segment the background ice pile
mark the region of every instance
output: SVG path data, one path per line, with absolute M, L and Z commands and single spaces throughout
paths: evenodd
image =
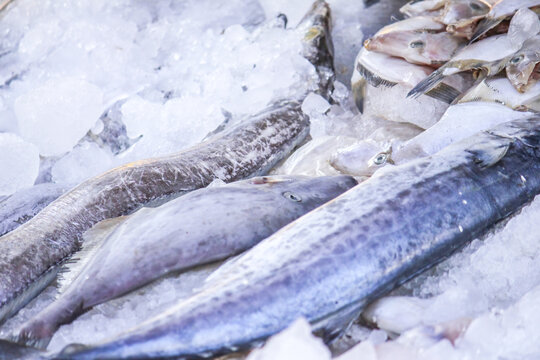
M 1 197 L 38 182 L 76 183 L 125 162 L 170 153 L 197 143 L 223 122 L 234 122 L 256 112 L 277 97 L 295 97 L 315 88 L 317 79 L 313 67 L 300 55 L 301 45 L 296 34 L 283 28 L 276 15 L 283 12 L 288 18 L 288 28 L 294 27 L 313 1 L 234 0 L 223 2 L 207 0 L 110 0 L 44 1 L 17 0 L 0 14 L 0 190 Z M 390 358 L 395 359 L 536 358 L 540 355 L 539 306 L 535 300 L 540 296 L 540 271 L 534 266 L 540 259 L 540 244 L 535 238 L 535 220 L 540 214 L 540 198 L 517 216 L 424 275 L 407 284 L 371 307 L 363 316 L 384 330 L 372 330 L 356 323 L 331 348 L 336 355 L 363 341 L 339 360 Z M 310 116 L 312 140 L 274 171 L 323 175 L 337 172 L 328 165 L 330 155 L 343 148 L 358 145 L 378 149 L 375 132 L 388 134 L 391 122 L 376 117 L 359 115 L 352 102 L 348 86 L 355 58 L 365 35 L 374 33 L 373 27 L 390 23 L 389 15 L 381 6 L 379 18 L 366 20 L 361 1 L 331 0 L 337 77 L 331 103 L 314 93 L 304 100 L 303 111 Z M 162 279 L 129 295 L 95 307 L 72 323 L 59 328 L 48 349 L 54 353 L 69 343 L 97 342 L 132 327 L 195 291 L 219 264 Z M 306 323 L 300 320 L 288 330 L 269 341 L 264 349 L 250 355 L 249 360 L 284 359 L 330 359 L 331 353 L 319 340 L 312 338 Z M 0 328 L 3 337 L 52 301 L 59 290 L 53 285 Z M 372 103 L 386 110 L 388 117 L 403 113 L 402 93 L 385 93 L 386 101 L 375 97 Z M 98 226 L 85 235 L 88 242 L 98 241 L 109 233 L 118 222 Z M 425 106 L 409 108 L 408 116 L 434 117 L 442 111 Z M 463 330 L 459 337 L 447 338 L 440 333 Z

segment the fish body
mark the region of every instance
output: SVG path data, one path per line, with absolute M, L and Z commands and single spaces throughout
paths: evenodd
M 471 23 L 473 23 L 487 15 L 491 9 L 491 5 L 487 2 L 483 0 L 454 0 L 446 2 L 442 15 L 437 19 L 447 25 L 451 25 L 455 27 L 463 27 Z
M 457 103 L 478 102 L 491 102 L 504 105 L 514 110 L 527 111 L 529 110 L 536 111 L 540 110 L 534 102 L 540 97 L 540 84 L 534 82 L 526 92 L 521 92 L 517 91 L 509 80 L 503 76 L 499 78 L 486 78 L 470 89 L 461 97 Z
M 26 343 L 46 345 L 59 325 L 72 320 L 91 307 L 124 294 L 165 275 L 235 255 L 254 245 L 295 219 L 343 193 L 357 184 L 352 177 L 342 175 L 314 178 L 289 176 L 259 177 L 226 185 L 197 190 L 154 209 L 150 208 L 139 210 L 115 230 L 92 255 L 91 259 L 80 273 L 57 300 L 23 325 L 18 338 Z
M 4 274 L 0 280 L 0 321 L 15 313 L 54 279 L 59 264 L 80 248 L 81 237 L 83 232 L 102 220 L 129 214 L 143 206 L 161 203 L 166 200 L 209 185 L 215 179 L 230 182 L 265 174 L 306 138 L 309 133 L 309 119 L 301 110 L 299 99 L 287 99 L 274 102 L 265 110 L 218 134 L 204 142 L 184 151 L 159 158 L 143 160 L 121 166 L 84 182 L 53 202 L 33 219 L 16 230 L 0 238 L 0 273 Z M 329 7 L 324 1 L 318 0 L 299 25 L 305 31 L 303 39 L 306 59 L 312 63 L 320 77 L 320 88 L 323 95 L 332 88 L 333 75 L 328 65 L 333 57 L 329 27 L 323 24 L 331 24 Z
M 193 358 L 210 356 L 248 346 L 282 330 L 301 315 L 313 324 L 314 330 L 330 337 L 337 334 L 349 324 L 369 302 L 446 257 L 480 234 L 493 224 L 518 209 L 540 192 L 540 118 L 532 118 L 507 123 L 448 147 L 436 155 L 379 173 L 330 202 L 302 217 L 263 241 L 237 260 L 208 287 L 157 317 L 109 341 L 84 348 L 70 345 L 58 356 L 73 359 L 117 359 L 163 357 Z
M 69 189 L 64 185 L 49 183 L 43 183 L 25 189 L 21 189 L 4 200 L 0 202 L 0 236 L 1 236 L 15 229 L 29 220 L 50 203 Z

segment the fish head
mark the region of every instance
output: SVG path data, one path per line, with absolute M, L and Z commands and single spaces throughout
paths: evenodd
M 392 162 L 391 157 L 391 148 L 385 148 L 379 144 L 373 141 L 365 140 L 339 151 L 330 158 L 330 165 L 340 172 L 358 176 L 363 176 L 368 177 L 374 174 L 379 169 Z
M 486 16 L 491 9 L 491 5 L 483 0 L 455 0 L 447 2 L 443 11 L 439 19 L 441 22 L 447 25 L 455 25 L 458 27 L 462 27 L 468 24 Z
M 427 14 L 438 10 L 442 8 L 447 0 L 412 0 L 400 8 L 400 12 L 410 17 Z
M 512 84 L 519 92 L 524 93 L 532 84 L 533 76 L 532 76 L 536 66 L 540 60 L 540 59 L 529 56 L 529 54 L 522 52 L 518 52 L 515 56 L 510 59 L 506 68 L 507 77 Z
M 440 65 L 450 59 L 463 42 L 461 39 L 458 39 L 447 33 L 433 33 L 421 31 L 403 31 L 401 32 L 395 32 L 379 35 L 365 41 L 364 46 L 367 50 L 379 52 L 394 56 L 403 58 L 411 63 L 425 65 Z
M 304 208 L 310 210 L 323 204 L 340 195 L 351 188 L 358 184 L 352 176 L 344 175 L 313 177 L 289 175 L 283 175 L 281 176 L 269 176 L 254 178 L 251 180 L 253 184 L 260 187 L 264 186 L 266 190 L 276 194 L 286 204 L 291 206 Z

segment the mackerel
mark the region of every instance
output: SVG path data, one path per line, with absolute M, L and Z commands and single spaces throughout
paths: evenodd
M 311 322 L 314 330 L 329 339 L 337 335 L 351 323 L 368 303 L 442 260 L 485 231 L 496 222 L 516 211 L 540 192 L 540 117 L 533 118 L 509 122 L 448 147 L 433 156 L 380 172 L 332 201 L 302 217 L 263 241 L 237 260 L 205 289 L 153 319 L 109 341 L 87 347 L 78 345 L 68 346 L 58 357 L 73 359 L 116 359 L 169 357 L 188 358 L 207 357 L 251 346 L 283 329 L 302 315 Z

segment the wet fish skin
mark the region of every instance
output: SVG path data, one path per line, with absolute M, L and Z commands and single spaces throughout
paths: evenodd
M 446 3 L 442 14 L 439 19 L 443 23 L 447 25 L 452 25 L 456 27 L 463 27 L 484 17 L 488 14 L 491 9 L 491 5 L 487 2 L 483 0 L 453 0 Z
M 424 15 L 428 13 L 434 12 L 443 8 L 448 0 L 412 0 L 400 8 L 400 12 L 410 17 Z
M 27 188 L 19 190 L 6 199 L 0 202 L 0 236 L 1 236 L 15 229 L 32 218 L 41 210 L 68 190 L 68 186 L 52 183 L 43 183 Z
M 134 214 L 114 231 L 94 254 L 85 268 L 58 299 L 22 326 L 17 341 L 44 347 L 61 324 L 71 321 L 91 307 L 122 295 L 164 275 L 229 257 L 251 247 L 295 219 L 343 193 L 358 183 L 348 175 L 319 177 L 290 176 L 260 177 L 216 187 L 197 190 L 167 203 L 156 209 L 142 209 Z
M 309 213 L 260 243 L 240 258 L 208 288 L 180 303 L 163 314 L 112 340 L 85 348 L 68 346 L 59 357 L 74 359 L 90 359 L 172 357 L 193 358 L 228 352 L 263 339 L 281 330 L 301 315 L 305 317 L 314 325 L 314 330 L 327 334 L 336 334 L 355 318 L 366 304 L 403 282 L 445 258 L 497 222 L 518 209 L 540 192 L 540 118 L 534 118 L 506 123 L 448 147 L 437 154 L 378 174 L 325 205 Z
M 206 142 L 172 155 L 126 164 L 84 182 L 53 202 L 30 221 L 0 239 L 0 294 L 0 320 L 9 317 L 47 285 L 46 281 L 35 288 L 31 287 L 37 280 L 62 261 L 78 250 L 82 233 L 93 225 L 102 220 L 131 213 L 146 204 L 161 201 L 168 197 L 180 195 L 207 185 L 217 178 L 229 182 L 264 174 L 304 139 L 309 131 L 309 121 L 301 111 L 300 104 L 294 101 L 283 101 L 274 104 L 269 108 Z M 24 291 L 31 288 L 31 292 Z
M 536 66 L 540 61 L 540 36 L 536 36 L 527 40 L 526 40 L 521 50 L 516 53 L 509 61 L 506 70 L 507 77 L 515 88 L 522 93 L 526 92 L 535 82 L 534 74 L 533 73 Z

